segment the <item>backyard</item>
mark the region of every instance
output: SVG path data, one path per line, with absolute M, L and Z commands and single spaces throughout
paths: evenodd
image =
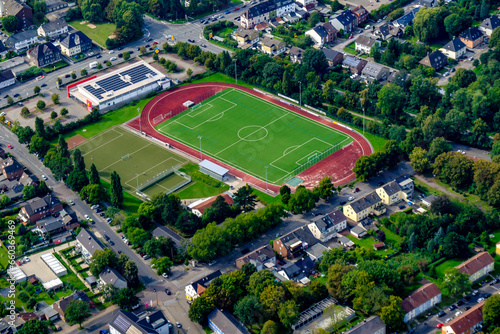
M 358 239 L 352 235 L 350 233 L 347 237 L 347 238 L 354 242 L 357 246 L 362 247 L 368 250 L 374 250 L 373 245 L 377 243 L 379 241 L 375 241 L 372 237 L 369 236 L 362 239 Z M 375 251 L 375 254 L 379 255 L 382 259 L 383 258 L 392 254 L 397 250 L 395 250 L 390 248 L 386 248 L 381 250 Z
M 105 42 L 109 36 L 113 34 L 116 29 L 116 25 L 113 23 L 100 23 L 88 24 L 88 22 L 77 20 L 69 22 L 67 23 L 70 25 L 74 28 L 81 31 L 90 38 L 104 48 L 106 46 Z M 91 27 L 95 25 L 95 28 Z

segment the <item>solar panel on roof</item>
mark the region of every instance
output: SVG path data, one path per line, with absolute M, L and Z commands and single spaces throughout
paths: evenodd
M 119 315 L 118 315 L 114 322 L 114 323 L 116 326 L 117 327 L 124 332 L 126 332 L 131 326 L 131 325 L 127 319 L 125 319 L 121 314 Z

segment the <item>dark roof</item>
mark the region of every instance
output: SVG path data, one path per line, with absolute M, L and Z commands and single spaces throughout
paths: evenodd
M 342 12 L 337 16 L 333 19 L 337 19 L 343 26 L 347 26 L 348 25 L 354 21 L 356 21 L 356 17 L 351 11 L 347 9 Z
M 138 325 L 150 332 L 156 333 L 156 330 L 161 327 L 167 324 L 168 320 L 160 309 L 158 311 L 149 314 L 145 317 L 138 321 L 137 322 Z
M 61 53 L 59 49 L 55 47 L 52 43 L 48 42 L 46 43 L 40 44 L 36 46 L 28 51 L 29 55 L 34 59 L 38 60 L 39 59 L 43 59 L 46 55 L 53 54 L 59 54 Z
M 110 324 L 110 327 L 113 327 L 118 333 L 123 334 L 127 333 L 142 334 L 155 333 L 150 331 L 146 331 L 143 327 L 136 324 L 139 318 L 130 312 L 120 310 L 116 316 Z
M 181 245 L 180 244 L 183 239 L 183 238 L 173 231 L 167 227 L 165 226 L 160 226 L 154 229 L 152 235 L 158 239 L 161 235 L 165 238 L 171 238 L 177 245 Z
M 37 36 L 38 36 L 37 30 L 28 30 L 21 32 L 14 34 L 13 34 L 7 39 L 6 44 L 9 45 L 13 46 L 16 44 L 15 43 L 31 39 Z
M 5 171 L 7 173 L 12 173 L 23 169 L 23 167 L 15 158 L 9 157 L 8 158 L 1 160 L 2 167 Z
M 393 181 L 386 184 L 382 187 L 386 193 L 390 196 L 400 191 L 401 191 L 401 187 L 399 185 L 396 181 Z
M 242 324 L 238 322 L 234 316 L 225 310 L 214 309 L 208 316 L 209 325 L 214 325 L 218 328 L 221 333 L 228 334 L 249 334 L 249 332 Z
M 41 25 L 40 28 L 42 28 L 45 32 L 49 32 L 60 29 L 61 28 L 68 25 L 64 19 L 58 19 L 60 20 L 52 21 L 48 22 Z
M 326 38 L 328 35 L 324 27 L 320 25 L 319 25 L 312 29 L 322 38 Z
M 31 10 L 31 8 L 27 5 L 16 0 L 5 0 L 4 2 L 5 10 L 10 14 L 8 15 L 12 15 L 17 16 L 15 15 L 25 8 Z
M 91 39 L 84 34 L 84 33 L 80 31 L 76 31 L 76 32 L 71 33 L 67 36 L 64 38 L 60 40 L 60 44 L 70 49 L 78 45 L 87 44 L 85 43 L 91 42 Z
M 490 18 L 486 18 L 481 24 L 480 26 L 481 28 L 494 30 L 498 27 L 500 27 L 500 20 L 496 15 L 492 15 Z
M 417 7 L 404 14 L 404 15 L 396 20 L 394 21 L 399 25 L 406 26 L 410 24 L 414 19 L 420 8 L 421 7 Z
M 13 73 L 11 69 L 0 72 L 0 83 L 11 79 L 14 78 L 14 74 Z
M 286 275 L 290 278 L 291 278 L 295 276 L 299 273 L 300 273 L 300 269 L 296 264 L 292 262 L 289 262 L 287 263 L 281 267 L 281 270 L 285 271 Z
M 213 272 L 206 276 L 196 281 L 191 284 L 195 291 L 198 291 L 198 285 L 200 285 L 206 288 L 207 287 L 208 287 L 211 281 L 216 278 L 222 275 L 221 271 L 220 270 L 216 270 L 218 271 Z
M 307 257 L 301 258 L 295 262 L 295 265 L 302 271 L 308 272 L 314 268 L 315 267 L 315 263 L 314 262 L 311 258 L 310 256 L 305 256 Z
M 279 240 L 281 240 L 284 245 L 289 246 L 299 241 L 304 242 L 308 244 L 308 246 L 311 246 L 317 243 L 318 241 L 312 234 L 308 228 L 303 227 L 299 227 L 299 228 L 281 237 Z
M 127 282 L 125 279 L 116 269 L 106 266 L 103 270 L 99 275 L 99 278 L 106 284 L 108 284 L 115 285 L 117 281 L 120 281 Z
M 36 212 L 34 211 L 44 207 L 50 208 L 55 206 L 61 204 L 61 203 L 57 197 L 53 195 L 49 194 L 50 195 L 47 195 L 42 198 L 37 197 L 33 199 L 28 201 L 26 205 L 24 207 L 29 216 L 30 216 Z
M 456 52 L 466 47 L 466 45 L 458 38 L 454 37 L 450 42 L 446 44 L 443 48 L 450 51 Z
M 5 46 L 3 42 L 3 41 L 0 40 L 0 52 L 3 52 L 8 50 Z
M 327 214 L 330 219 L 334 225 L 341 223 L 347 219 L 343 212 L 337 209 Z
M 379 316 L 371 316 L 344 333 L 345 334 L 372 334 L 377 332 L 382 328 L 386 327 L 386 324 L 382 322 L 382 321 Z
M 328 215 L 320 215 L 322 216 L 317 216 L 310 221 L 310 222 L 315 224 L 318 228 L 320 231 L 326 229 L 333 226 L 333 222 L 330 219 Z
M 304 51 L 303 49 L 293 46 L 290 49 L 289 54 L 292 55 L 296 56 L 297 58 L 301 59 Z
M 80 290 L 74 293 L 69 296 L 62 299 L 56 302 L 57 303 L 58 303 L 60 309 L 64 312 L 69 304 L 74 300 L 81 300 L 87 303 L 90 303 L 90 300 L 86 293 Z
M 276 6 L 274 2 L 270 0 L 262 2 L 261 2 L 254 5 L 247 9 L 243 14 L 245 16 L 249 19 L 254 18 L 252 17 L 257 17 L 264 14 L 276 9 Z
M 462 32 L 459 36 L 462 38 L 469 40 L 474 41 L 482 37 L 483 35 L 483 33 L 477 28 L 479 27 L 472 27 Z
M 360 64 L 362 61 L 363 60 L 355 57 L 350 56 L 346 56 L 346 57 L 343 62 L 343 64 L 348 66 L 351 67 L 357 68 Z
M 349 204 L 356 213 L 360 212 L 377 203 L 381 202 L 380 198 L 375 191 L 357 200 L 350 203 Z
M 472 275 L 481 270 L 490 264 L 494 263 L 494 260 L 488 252 L 481 252 L 473 257 L 461 263 L 461 264 L 455 267 L 461 271 L 459 272 L 465 273 L 469 275 Z
M 327 33 L 335 34 L 338 33 L 337 29 L 329 22 L 325 22 L 323 25 L 323 27 Z
M 441 294 L 441 292 L 435 283 L 429 283 L 416 290 L 402 301 L 402 308 L 406 314 L 435 297 Z
M 437 50 L 435 50 L 422 59 L 420 62 L 423 65 L 432 67 L 436 69 L 439 69 L 444 66 L 447 62 L 447 58 L 441 51 Z
M 332 61 L 340 54 L 340 52 L 327 48 L 322 49 L 322 50 L 324 54 L 326 59 Z
M 81 229 L 80 233 L 78 234 L 77 239 L 85 248 L 91 255 L 97 250 L 98 250 L 102 251 L 103 249 L 98 240 L 93 234 L 85 229 Z
M 62 228 L 64 225 L 63 221 L 58 219 L 51 216 L 48 217 L 37 221 L 36 224 L 39 228 L 43 228 L 48 232 L 49 232 Z
M 251 260 L 262 263 L 276 256 L 271 246 L 269 244 L 257 249 L 256 250 L 237 259 L 237 261 L 240 260 L 248 264 Z

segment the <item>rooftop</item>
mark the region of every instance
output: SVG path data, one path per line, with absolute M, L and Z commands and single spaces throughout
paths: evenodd
M 224 193 L 219 195 L 197 201 L 189 205 L 190 210 L 198 210 L 202 215 L 206 209 L 212 206 L 212 205 L 220 195 L 229 206 L 233 205 L 234 203 L 233 199 L 226 193 Z
M 470 329 L 479 324 L 483 322 L 483 313 L 482 311 L 485 301 L 484 301 L 474 306 L 457 317 L 445 325 L 444 327 L 451 327 L 454 333 L 467 333 Z
M 366 209 L 381 202 L 380 198 L 375 191 L 371 193 L 350 203 L 346 204 L 349 206 L 357 213 L 361 212 Z
M 455 267 L 461 271 L 461 272 L 466 274 L 471 275 L 492 264 L 494 260 L 491 255 L 487 252 L 481 252 L 473 257 L 461 263 L 461 264 Z
M 95 236 L 85 229 L 82 229 L 78 235 L 77 240 L 92 256 L 96 250 L 98 250 L 102 251 L 103 249 L 102 247 Z
M 381 328 L 386 327 L 386 324 L 381 320 L 379 316 L 371 316 L 344 333 L 345 334 L 372 334 L 378 332 Z
M 249 334 L 249 332 L 242 324 L 238 322 L 234 316 L 227 311 L 218 309 L 217 308 L 211 312 L 208 316 L 208 321 L 214 325 L 219 329 L 221 333 L 240 334 Z
M 199 167 L 201 167 L 211 171 L 219 175 L 224 175 L 228 173 L 230 171 L 229 170 L 212 162 L 208 160 L 204 160 L 199 163 Z
M 416 290 L 402 301 L 402 309 L 407 313 L 413 310 L 435 297 L 441 294 L 441 292 L 435 283 L 429 283 Z

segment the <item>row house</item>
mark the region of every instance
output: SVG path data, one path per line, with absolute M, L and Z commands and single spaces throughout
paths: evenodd
M 358 222 L 367 217 L 373 213 L 379 215 L 385 213 L 386 209 L 382 200 L 378 195 L 376 191 L 345 205 L 343 211 L 346 216 L 353 221 Z
M 351 73 L 359 75 L 363 72 L 362 71 L 368 62 L 366 60 L 351 56 L 345 56 L 347 57 L 343 60 L 342 67 L 343 67 L 349 70 Z
M 244 264 L 249 263 L 253 264 L 256 267 L 257 271 L 274 267 L 276 264 L 276 255 L 270 245 L 266 245 L 246 255 L 241 257 L 236 260 L 236 267 L 240 270 Z
M 35 66 L 40 67 L 45 67 L 57 62 L 61 60 L 61 51 L 51 43 L 47 41 L 47 43 L 40 44 L 36 46 L 28 51 L 28 58 L 30 59 L 30 63 Z
M 315 0 L 298 0 L 294 1 L 300 6 L 297 7 L 304 9 L 305 11 L 309 11 L 313 9 L 317 6 L 317 1 Z
M 240 17 L 241 26 L 248 29 L 253 28 L 257 25 L 261 23 L 268 22 L 272 19 L 278 17 L 282 17 L 290 13 L 295 12 L 295 4 L 293 0 L 268 0 L 256 4 L 247 9 Z
M 7 16 L 11 15 L 17 17 L 18 21 L 18 30 L 26 29 L 33 26 L 33 12 L 32 8 L 25 3 L 25 1 L 11 0 L 2 0 L 4 4 L 4 13 L 0 13 L 0 16 Z
M 305 35 L 310 36 L 313 41 L 316 45 L 320 47 L 325 44 L 334 42 L 337 37 L 338 32 L 336 28 L 332 24 L 331 22 L 328 22 L 318 25 L 312 29 L 306 31 Z
M 36 223 L 37 229 L 41 232 L 42 236 L 46 239 L 59 233 L 66 231 L 73 231 L 80 226 L 80 225 L 77 219 L 73 219 L 64 209 L 60 211 L 60 215 L 57 217 L 50 216 L 39 220 Z
M 235 31 L 234 32 L 232 36 L 238 42 L 238 46 L 240 47 L 247 44 L 251 46 L 255 46 L 259 41 L 260 39 L 259 32 L 253 29 L 250 29 L 240 28 Z
M 405 195 L 407 199 L 409 199 L 413 197 L 414 189 L 414 181 L 407 175 L 403 175 L 399 177 L 395 179 L 395 180 L 406 195 Z
M 19 217 L 23 224 L 31 223 L 35 223 L 39 220 L 46 217 L 51 216 L 55 213 L 61 211 L 63 208 L 63 206 L 59 199 L 55 196 L 50 194 L 42 198 L 36 197 L 28 201 L 26 205 L 22 208 L 19 213 Z
M 331 49 L 325 48 L 322 49 L 322 50 L 328 63 L 329 67 L 334 67 L 342 64 L 344 59 L 343 54 L 337 51 Z
M 398 183 L 396 181 L 392 181 L 377 189 L 376 188 L 376 192 L 382 201 L 386 205 L 393 205 L 404 199 L 406 194 L 402 190 Z
M 83 228 L 77 236 L 76 241 L 76 248 L 82 255 L 82 257 L 87 264 L 91 262 L 93 254 L 97 251 L 102 251 L 105 249 L 101 245 L 97 237 L 92 233 Z
M 494 264 L 495 262 L 491 255 L 487 252 L 482 252 L 456 266 L 456 268 L 461 272 L 469 275 L 469 281 L 473 284 L 479 281 L 484 277 L 494 270 Z
M 39 36 L 44 37 L 53 38 L 53 39 L 57 38 L 62 35 L 68 33 L 68 25 L 64 19 L 59 19 L 59 20 L 48 22 L 43 24 L 39 27 L 37 31 Z
M 318 216 L 311 220 L 308 227 L 314 237 L 322 242 L 326 242 L 337 236 L 336 235 L 347 228 L 347 220 L 345 215 L 339 210 L 335 210 L 323 216 Z
M 335 27 L 338 31 L 342 30 L 345 33 L 349 33 L 353 31 L 357 24 L 357 17 L 349 10 L 344 10 L 330 21 L 334 28 Z
M 34 44 L 43 41 L 40 39 L 36 30 L 27 30 L 11 35 L 6 41 L 6 45 L 13 49 L 17 52 L 27 49 Z
M 482 301 L 482 302 L 472 307 L 454 319 L 447 323 L 442 327 L 442 334 L 462 334 L 466 333 L 469 334 L 477 332 L 482 329 L 483 317 L 483 307 L 486 301 Z
M 429 283 L 416 290 L 402 301 L 402 308 L 405 313 L 404 322 L 407 323 L 415 319 L 420 315 L 425 313 L 436 305 L 441 302 L 442 295 L 441 292 L 435 283 Z
M 5 159 L 0 159 L 0 162 L 3 175 L 9 180 L 19 180 L 22 176 L 24 172 L 23 166 L 14 158 L 13 157 L 9 157 Z
M 302 255 L 304 251 L 318 242 L 318 241 L 307 227 L 300 227 L 295 230 L 273 241 L 273 250 L 275 251 L 285 258 L 293 259 L 298 257 Z

